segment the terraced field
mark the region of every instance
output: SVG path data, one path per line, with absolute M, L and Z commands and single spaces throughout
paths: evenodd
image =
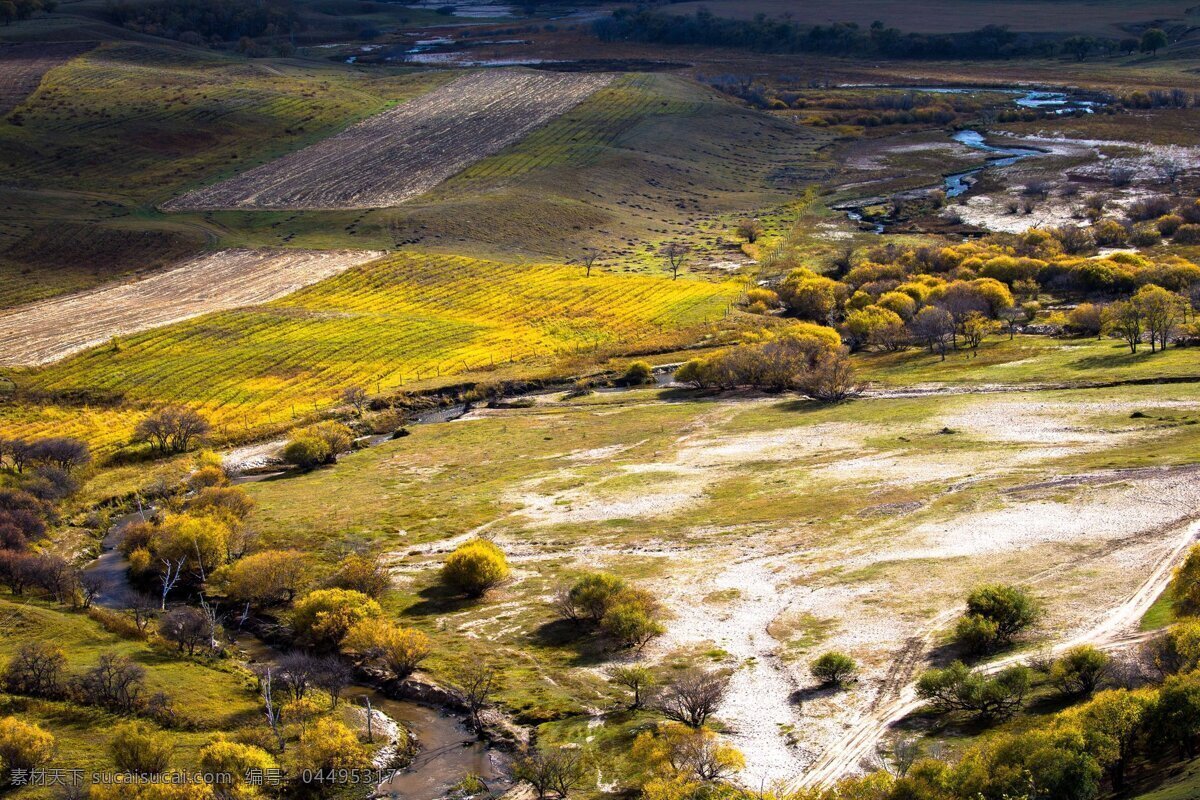
M 71 432 L 104 447 L 120 444 L 145 407 L 176 401 L 200 406 L 230 438 L 336 403 L 341 389 L 357 383 L 378 392 L 511 362 L 556 358 L 595 347 L 617 348 L 649 339 L 685 339 L 703 325 L 721 319 L 741 285 L 630 275 L 597 274 L 586 279 L 581 268 L 550 265 L 507 264 L 454 257 L 402 254 L 357 268 L 269 304 L 214 314 L 125 338 L 115 347 L 98 348 L 44 368 L 7 370 L 28 402 L 6 405 L 0 415 L 0 426 L 13 436 Z
M 476 73 L 408 103 L 367 120 L 330 139 L 210 187 L 193 191 L 164 204 L 164 209 L 175 211 L 245 208 L 270 209 L 363 209 L 395 206 L 430 189 L 468 165 L 497 151 L 571 108 L 613 79 L 606 74 L 568 74 L 508 70 Z
M 212 312 L 268 302 L 383 255 L 375 251 L 266 251 L 230 250 L 203 256 L 142 280 L 28 305 L 0 315 L 0 340 L 5 343 L 0 356 L 0 366 L 20 366 L 46 364 L 115 337 L 144 331 Z
M 73 57 L 89 50 L 93 47 L 92 43 L 73 42 L 0 45 L 0 114 L 6 114 L 18 105 L 32 92 L 36 89 L 46 73 Z

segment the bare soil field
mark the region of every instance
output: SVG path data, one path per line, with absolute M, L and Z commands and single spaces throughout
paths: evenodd
M 0 45 L 0 114 L 6 114 L 17 106 L 37 88 L 43 76 L 50 70 L 75 56 L 92 49 L 95 44 L 83 42 L 63 42 L 59 43 L 35 43 Z
M 0 366 L 31 366 L 49 363 L 117 336 L 128 335 L 212 312 L 267 302 L 384 255 L 377 251 L 228 250 L 191 259 L 181 265 L 139 281 L 30 304 L 0 315 Z
M 471 164 L 496 152 L 577 105 L 614 78 L 606 74 L 569 74 L 513 70 L 470 74 L 447 86 L 364 121 L 331 138 L 220 183 L 188 193 L 165 204 L 163 209 L 173 211 L 252 208 L 263 209 L 362 209 L 391 207 L 424 193 Z

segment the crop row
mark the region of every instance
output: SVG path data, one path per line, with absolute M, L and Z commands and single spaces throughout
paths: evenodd
M 402 254 L 353 270 L 267 305 L 215 314 L 126 338 L 116 346 L 106 345 L 42 369 L 9 371 L 25 397 L 51 398 L 43 405 L 13 403 L 0 412 L 0 429 L 32 435 L 73 432 L 109 446 L 126 438 L 131 424 L 144 409 L 167 403 L 185 403 L 202 409 L 226 432 L 286 421 L 293 415 L 328 407 L 346 386 L 361 385 L 374 392 L 393 390 L 496 364 L 553 358 L 598 347 L 621 346 L 718 320 L 739 290 L 737 284 L 598 273 L 587 278 L 580 267 L 505 264 L 448 256 Z M 55 404 L 54 398 L 74 397 L 71 410 Z M 79 398 L 97 398 L 93 405 L 78 406 Z

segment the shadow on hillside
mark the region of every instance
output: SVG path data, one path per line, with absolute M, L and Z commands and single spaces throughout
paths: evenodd
M 466 609 L 475 605 L 479 602 L 477 598 L 469 598 L 441 584 L 435 584 L 418 592 L 420 600 L 402 611 L 402 616 L 421 617 L 454 613 Z

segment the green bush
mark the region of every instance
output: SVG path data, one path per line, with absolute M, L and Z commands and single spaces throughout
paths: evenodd
M 810 673 L 824 685 L 841 685 L 853 679 L 857 671 L 857 665 L 853 658 L 843 653 L 835 651 L 830 651 L 819 656 L 810 666 Z
M 940 711 L 967 711 L 982 719 L 994 719 L 1009 716 L 1020 708 L 1031 685 L 1030 669 L 1023 666 L 1010 667 L 992 676 L 972 671 L 961 662 L 957 661 L 945 669 L 931 669 L 922 674 L 917 683 L 917 695 Z
M 977 587 L 968 596 L 966 613 L 956 627 L 956 638 L 973 653 L 987 653 L 1012 642 L 1013 637 L 1033 624 L 1040 615 L 1040 609 L 1032 597 L 1022 589 L 1007 585 L 996 584 Z
M 1110 657 L 1093 646 L 1081 645 L 1072 648 L 1053 663 L 1049 671 L 1049 681 L 1065 696 L 1089 696 L 1095 691 L 1108 672 L 1110 664 Z

